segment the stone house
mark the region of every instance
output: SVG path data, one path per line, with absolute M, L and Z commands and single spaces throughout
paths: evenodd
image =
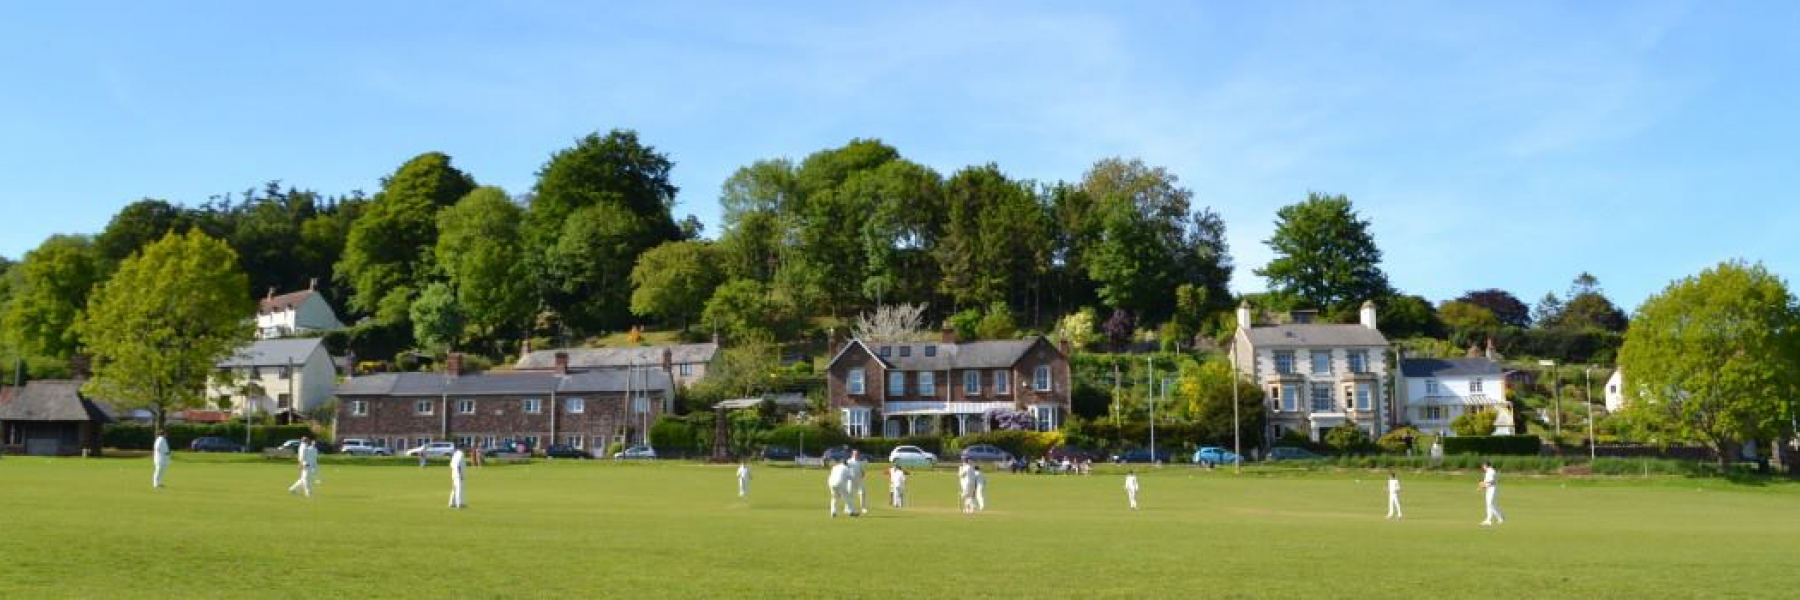
M 1272 440 L 1290 432 L 1301 432 L 1313 440 L 1321 440 L 1324 432 L 1348 422 L 1374 439 L 1389 430 L 1394 418 L 1384 384 L 1389 373 L 1388 342 L 1376 326 L 1376 306 L 1366 301 L 1360 309 L 1358 324 L 1322 324 L 1311 322 L 1310 313 L 1297 313 L 1292 323 L 1255 324 L 1247 303 L 1237 309 L 1238 328 L 1233 338 L 1232 361 L 1239 372 L 1259 385 L 1265 393 Z
M 938 342 L 872 342 L 854 339 L 835 351 L 826 369 L 829 404 L 836 411 L 847 433 L 854 437 L 897 437 L 938 433 L 954 435 L 987 431 L 990 425 L 985 416 L 989 410 L 1017 410 L 1030 412 L 1039 431 L 1054 431 L 1062 426 L 1071 409 L 1071 377 L 1067 347 L 1057 347 L 1041 336 L 1023 340 L 959 342 L 947 328 Z

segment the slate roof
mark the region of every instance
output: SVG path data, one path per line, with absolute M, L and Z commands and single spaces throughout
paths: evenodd
M 232 357 L 220 362 L 216 366 L 220 368 L 262 366 L 281 366 L 289 364 L 304 365 L 309 357 L 322 343 L 322 338 L 282 338 L 274 339 L 260 340 L 238 349 Z
M 0 420 L 11 421 L 90 421 L 106 424 L 114 420 L 108 408 L 82 396 L 79 390 L 82 382 L 67 380 L 41 380 L 28 382 L 23 388 L 16 389 L 11 399 L 0 406 Z
M 486 396 L 493 395 L 570 394 L 618 392 L 645 387 L 652 390 L 667 391 L 673 387 L 668 374 L 656 369 L 639 370 L 629 382 L 627 377 L 635 374 L 622 371 L 591 372 L 560 376 L 547 372 L 494 372 L 467 374 L 457 377 L 448 377 L 441 373 L 381 373 L 350 378 L 337 386 L 337 396 Z
M 1329 346 L 1385 346 L 1389 343 L 1379 331 L 1359 324 L 1286 324 L 1282 325 L 1258 325 L 1246 331 L 1252 345 L 1256 347 L 1306 347 Z
M 992 340 L 948 344 L 941 342 L 902 342 L 898 343 L 851 341 L 864 347 L 890 368 L 903 371 L 940 371 L 956 369 L 990 369 L 1007 368 L 1017 363 L 1042 337 L 1022 340 Z M 882 347 L 890 348 L 885 358 L 879 354 Z M 931 355 L 927 355 L 927 348 L 933 348 Z M 835 363 L 839 357 L 834 356 L 831 362 Z
M 718 350 L 718 344 L 709 343 L 621 348 L 573 348 L 532 351 L 517 361 L 514 368 L 522 370 L 548 370 L 554 368 L 554 355 L 558 352 L 566 352 L 569 356 L 569 367 L 574 370 L 604 368 L 626 368 L 632 365 L 661 365 L 664 347 L 670 350 L 672 364 L 708 363 L 713 359 Z
M 1471 358 L 1429 359 L 1406 359 L 1401 362 L 1401 370 L 1404 377 L 1435 377 L 1440 378 L 1470 376 L 1500 376 L 1502 372 L 1498 363 L 1484 357 Z
M 260 301 L 260 311 L 265 313 L 270 312 L 278 312 L 298 307 L 317 293 L 312 290 L 304 290 L 265 298 Z

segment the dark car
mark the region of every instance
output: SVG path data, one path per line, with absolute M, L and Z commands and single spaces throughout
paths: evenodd
M 201 437 L 193 440 L 190 445 L 190 450 L 196 452 L 243 452 L 245 449 L 243 445 L 224 438 L 216 437 Z
M 828 462 L 847 460 L 850 456 L 853 449 L 846 445 L 841 445 L 826 449 L 822 457 Z
M 761 451 L 760 456 L 762 460 L 771 461 L 791 461 L 795 459 L 797 454 L 793 449 L 782 446 L 766 446 Z
M 1168 463 L 1172 461 L 1174 455 L 1169 449 L 1157 448 L 1154 453 L 1148 448 L 1135 448 L 1114 457 L 1114 462 L 1121 463 L 1148 463 L 1155 462 Z
M 1302 448 L 1281 446 L 1271 448 L 1268 458 L 1271 461 L 1304 460 L 1320 459 L 1322 456 Z
M 531 446 L 522 442 L 516 442 L 511 440 L 507 440 L 496 445 L 485 449 L 482 452 L 483 457 L 489 458 L 515 456 L 529 456 L 533 450 Z
M 968 462 L 1001 464 L 1010 463 L 1013 459 L 1012 454 L 998 447 L 988 444 L 976 444 L 963 449 L 960 454 L 961 459 Z
M 564 458 L 587 459 L 592 457 L 586 450 L 565 444 L 554 444 L 545 449 L 545 455 L 550 458 Z

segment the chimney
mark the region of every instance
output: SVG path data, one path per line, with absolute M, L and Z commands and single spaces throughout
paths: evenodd
M 1362 306 L 1360 312 L 1360 324 L 1370 329 L 1377 329 L 1377 316 L 1375 303 L 1372 301 L 1365 301 Z
M 661 354 L 661 362 L 663 370 L 667 373 L 673 374 L 672 355 L 672 349 L 668 347 L 663 347 Z
M 356 354 L 353 349 L 347 349 L 345 355 L 346 371 L 345 375 L 354 378 L 357 374 L 357 367 Z
M 452 352 L 447 355 L 445 366 L 445 372 L 450 377 L 458 377 L 462 374 L 463 360 L 463 354 L 459 352 Z
M 271 299 L 275 296 L 276 292 L 276 287 L 272 286 L 268 288 L 266 298 L 264 299 Z
M 569 356 L 567 352 L 559 351 L 554 354 L 554 372 L 558 375 L 567 375 L 569 371 Z
M 77 380 L 85 380 L 89 378 L 92 371 L 91 366 L 91 357 L 83 353 L 76 353 L 70 356 L 68 362 L 71 378 Z
M 1244 329 L 1253 327 L 1251 308 L 1247 301 L 1242 301 L 1236 310 L 1237 327 Z
M 316 291 L 316 288 L 318 280 L 316 277 L 309 279 L 308 287 L 308 291 Z
M 1486 340 L 1485 356 L 1488 360 L 1499 362 L 1499 356 L 1495 348 L 1493 340 L 1490 335 Z
M 941 329 L 941 342 L 944 344 L 948 344 L 952 345 L 957 343 L 956 331 L 947 321 Z
M 1072 356 L 1072 345 L 1070 341 L 1067 337 L 1062 337 L 1058 343 L 1058 350 L 1066 357 Z
M 532 351 L 532 345 L 529 337 L 522 340 L 521 345 L 520 358 L 522 359 L 530 355 Z
M 840 344 L 835 328 L 828 328 L 828 350 L 827 354 L 830 356 L 836 356 L 839 350 Z
M 1474 358 L 1482 356 L 1482 352 L 1477 345 L 1472 343 L 1466 352 L 1466 358 Z
M 716 328 L 711 334 L 711 343 L 716 346 L 720 344 L 720 336 Z

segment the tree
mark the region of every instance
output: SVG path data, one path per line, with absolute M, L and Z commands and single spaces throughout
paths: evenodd
M 414 339 L 424 348 L 448 352 L 460 342 L 465 331 L 465 315 L 450 285 L 442 282 L 428 284 L 412 303 L 408 317 L 413 326 Z
M 521 232 L 522 209 L 498 187 L 481 187 L 438 214 L 439 234 L 433 255 L 438 271 L 446 278 L 468 329 L 491 339 L 524 326 L 533 309 L 533 298 Z
M 980 167 L 970 167 L 957 172 L 945 185 L 944 200 L 946 211 L 942 236 L 934 248 L 942 278 L 938 286 L 940 291 L 955 300 L 958 306 L 971 305 L 979 306 L 1024 299 L 1046 268 L 1050 253 L 1048 217 L 1027 185 L 1007 178 L 993 163 Z
M 632 287 L 631 308 L 634 314 L 649 316 L 653 315 L 678 322 L 685 331 L 690 319 L 698 317 L 715 290 L 724 280 L 713 245 L 704 241 L 665 242 L 642 254 L 631 274 Z
M 1454 301 L 1468 304 L 1485 309 L 1503 325 L 1522 328 L 1530 327 L 1531 321 L 1530 308 L 1510 293 L 1500 289 L 1489 288 L 1489 289 L 1468 291 Z
M 414 293 L 423 286 L 422 280 L 431 270 L 430 253 L 437 243 L 437 212 L 463 198 L 476 187 L 473 179 L 450 164 L 450 156 L 431 151 L 411 159 L 385 180 L 383 189 L 351 226 L 342 257 L 336 268 L 337 279 L 352 289 L 347 304 L 350 311 L 373 315 L 382 323 L 404 323 Z
M 90 292 L 105 278 L 103 260 L 90 239 L 84 236 L 55 235 L 47 239 L 34 250 L 27 252 L 16 267 L 9 293 L 11 298 L 0 315 L 0 325 L 7 343 L 23 355 L 66 359 L 79 347 L 81 339 L 75 326 L 88 303 Z
M 1397 339 L 1415 337 L 1440 337 L 1443 333 L 1443 324 L 1430 302 L 1420 296 L 1395 294 L 1384 299 L 1376 300 L 1378 315 L 1377 326 L 1388 337 Z
M 874 310 L 860 313 L 851 325 L 851 333 L 854 338 L 869 342 L 897 342 L 917 339 L 926 336 L 923 317 L 927 305 L 921 304 L 878 305 Z
M 1135 331 L 1135 322 L 1130 312 L 1122 309 L 1115 309 L 1102 327 L 1109 342 L 1116 347 L 1121 347 L 1130 342 Z
M 1533 309 L 1533 322 L 1536 327 L 1545 329 L 1553 327 L 1560 321 L 1563 310 L 1563 302 L 1552 293 L 1547 293 L 1541 298 Z
M 1567 329 L 1598 329 L 1615 332 L 1624 332 L 1629 322 L 1623 311 L 1617 308 L 1608 298 L 1597 292 L 1584 292 L 1569 299 L 1564 306 L 1554 326 Z
M 979 339 L 997 340 L 1014 338 L 1017 334 L 1017 328 L 1008 305 L 1000 300 L 991 304 L 987 312 L 976 325 L 976 334 Z
M 146 198 L 128 205 L 115 214 L 101 234 L 94 239 L 94 246 L 99 255 L 111 265 L 116 265 L 146 245 L 162 238 L 170 231 L 180 231 L 192 225 L 193 220 L 187 211 L 164 200 Z
M 1792 399 L 1800 395 L 1800 311 L 1785 282 L 1760 265 L 1732 260 L 1674 282 L 1641 305 L 1633 319 L 1618 361 L 1626 377 L 1627 410 L 1668 435 L 1702 442 L 1714 451 L 1722 467 L 1740 442 L 1751 439 L 1764 440 L 1777 437 L 1794 413 Z
M 1146 166 L 1141 160 L 1112 158 L 1099 161 L 1083 176 L 1080 194 L 1063 194 L 1064 198 L 1052 200 L 1052 209 L 1066 225 L 1080 228 L 1075 233 L 1082 246 L 1075 254 L 1095 286 L 1098 297 L 1109 306 L 1137 311 L 1147 321 L 1168 316 L 1172 312 L 1174 299 L 1167 292 L 1183 282 L 1204 286 L 1222 302 L 1232 267 L 1225 247 L 1223 222 L 1210 208 L 1190 213 L 1192 192 L 1180 186 L 1177 177 L 1163 168 Z
M 1482 330 L 1491 330 L 1499 327 L 1501 323 L 1491 311 L 1481 306 L 1465 301 L 1446 301 L 1438 309 L 1438 314 L 1445 325 L 1459 331 Z
M 708 301 L 702 315 L 703 320 L 711 331 L 723 333 L 733 340 L 762 339 L 774 339 L 777 330 L 787 319 L 780 305 L 770 297 L 767 287 L 757 281 L 746 279 L 736 279 L 719 286 Z
M 94 376 L 83 389 L 87 395 L 118 401 L 122 407 L 149 407 L 156 416 L 156 425 L 160 429 L 169 410 L 202 405 L 208 376 L 215 372 L 215 365 L 251 339 L 255 306 L 248 289 L 248 278 L 240 269 L 238 256 L 226 243 L 196 230 L 183 234 L 171 233 L 122 263 L 112 278 L 95 290 L 77 326 L 85 346 L 94 355 Z
M 1232 440 L 1234 416 L 1232 406 L 1234 378 L 1240 378 L 1227 360 L 1210 360 L 1197 364 L 1182 364 L 1176 392 L 1180 409 L 1199 426 L 1199 434 L 1202 439 L 1220 443 L 1228 443 Z M 1238 381 L 1236 390 L 1238 406 L 1236 417 L 1241 444 L 1245 447 L 1259 447 L 1264 426 L 1263 392 L 1258 385 L 1248 381 Z
M 1368 435 L 1360 428 L 1350 423 L 1346 422 L 1330 429 L 1324 433 L 1323 438 L 1324 444 L 1339 453 L 1347 453 L 1361 450 L 1367 448 L 1371 443 Z
M 1498 415 L 1497 411 L 1481 411 L 1462 414 L 1452 420 L 1450 429 L 1460 436 L 1487 436 L 1493 433 Z
M 1265 242 L 1277 256 L 1255 274 L 1267 277 L 1272 291 L 1329 312 L 1351 311 L 1363 301 L 1382 298 L 1392 294 L 1389 282 L 1379 266 L 1382 256 L 1369 229 L 1371 223 L 1360 218 L 1348 197 L 1310 193 L 1305 201 L 1278 209 L 1275 233 Z

